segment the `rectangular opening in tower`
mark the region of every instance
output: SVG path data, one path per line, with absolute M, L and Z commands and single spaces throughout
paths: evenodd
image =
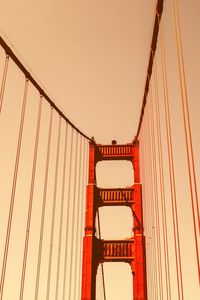
M 124 295 L 126 295 L 126 299 L 124 300 L 133 300 L 133 290 L 132 277 L 130 264 L 117 262 L 118 263 L 113 263 L 105 262 L 107 263 L 103 263 L 103 268 L 105 280 L 105 282 L 106 298 L 110 300 L 119 300 L 124 299 Z M 96 296 L 96 300 L 104 299 L 103 283 L 102 274 L 102 267 L 100 264 L 97 271 L 97 281 Z
M 97 186 L 100 187 L 116 187 L 114 188 L 120 187 L 124 187 L 132 186 L 134 182 L 134 176 L 132 164 L 130 161 L 103 161 L 97 163 L 96 170 Z
M 131 210 L 129 207 L 111 206 L 109 207 L 100 207 L 99 210 L 101 234 L 101 238 L 104 239 L 122 239 L 131 238 L 132 234 L 133 234 L 132 230 L 133 226 L 133 219 Z M 98 228 L 98 226 L 95 227 Z

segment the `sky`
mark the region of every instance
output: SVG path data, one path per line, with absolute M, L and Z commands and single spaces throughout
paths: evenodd
M 96 140 L 103 143 L 108 142 L 117 137 L 123 142 L 131 141 L 135 133 L 140 111 L 149 52 L 154 14 L 154 1 L 127 1 L 123 6 L 121 1 L 57 1 L 33 1 L 1 1 L 1 28 L 19 53 L 39 80 L 53 97 L 58 105 L 74 123 L 90 136 L 95 136 Z M 109 129 L 105 135 L 105 128 Z M 97 122 L 97 110 L 99 119 Z M 126 133 L 123 128 L 127 128 Z
M 155 9 L 155 1 L 111 0 L 107 1 L 87 0 L 83 1 L 45 0 L 41 1 L 23 0 L 16 1 L 10 0 L 2 0 L 0 6 L 0 27 L 3 35 L 16 53 L 53 98 L 55 102 L 72 122 L 86 134 L 95 137 L 96 143 L 110 143 L 114 138 L 120 143 L 132 142 L 136 132 L 141 108 L 143 94 L 150 48 Z M 197 81 L 200 64 L 198 54 L 200 50 L 199 33 L 200 24 L 199 18 L 200 4 L 195 0 L 191 7 L 190 2 L 179 0 L 183 33 L 183 42 L 188 83 L 188 88 L 191 100 L 192 127 L 195 145 L 194 149 L 199 167 L 199 160 L 196 156 L 199 152 L 199 106 L 196 102 L 200 95 Z M 112 210 L 107 209 L 101 213 L 102 221 L 102 234 L 104 238 L 125 238 L 131 236 L 131 215 L 128 209 L 117 208 Z M 107 300 L 132 299 L 131 280 L 130 271 L 127 265 L 122 265 L 117 277 L 116 265 L 109 269 L 105 265 L 108 296 Z M 178 82 L 173 86 L 177 79 L 175 66 L 176 52 L 172 36 L 171 5 L 167 0 L 164 14 L 166 45 L 169 60 L 170 84 L 172 91 L 171 96 L 174 113 L 173 119 L 175 125 L 179 109 L 176 105 Z M 133 172 L 130 164 L 121 163 L 110 166 L 110 172 L 104 164 L 97 166 L 98 186 L 127 186 L 133 184 Z M 175 150 L 177 158 L 183 144 L 182 140 Z M 174 139 L 178 139 L 180 126 L 176 125 Z M 181 162 L 177 162 L 177 172 L 181 176 Z M 123 214 L 126 221 L 119 225 L 119 217 Z M 180 218 L 184 224 L 184 214 L 188 207 L 187 204 Z M 121 285 L 120 289 L 112 289 L 112 287 Z M 193 300 L 197 299 L 195 294 Z

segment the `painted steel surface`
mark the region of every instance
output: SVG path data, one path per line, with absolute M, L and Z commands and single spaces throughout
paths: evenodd
M 140 180 L 139 159 L 139 144 L 135 142 L 131 144 L 123 145 L 97 145 L 93 142 L 90 143 L 89 164 L 89 176 L 87 190 L 86 210 L 85 229 L 85 234 L 83 244 L 83 257 L 82 280 L 82 296 L 81 300 L 96 300 L 96 278 L 97 268 L 100 263 L 107 262 L 122 262 L 129 263 L 131 267 L 133 278 L 133 296 L 135 300 L 147 300 L 146 270 L 145 249 L 145 239 L 143 233 L 142 202 L 142 197 Z M 127 206 L 131 208 L 133 217 L 133 235 L 130 239 L 122 240 L 107 240 L 97 239 L 95 235 L 95 221 L 98 208 L 102 206 Z M 96 187 L 96 175 L 95 170 L 97 162 L 104 160 L 131 160 L 134 171 L 134 184 L 132 187 L 116 189 L 100 188 Z

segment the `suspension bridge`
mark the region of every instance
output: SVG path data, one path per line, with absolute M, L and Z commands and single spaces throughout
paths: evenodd
M 200 298 L 199 237 L 200 226 L 198 197 L 200 180 L 199 137 L 199 121 L 198 80 L 194 76 L 195 72 L 189 68 L 184 50 L 187 49 L 182 32 L 181 3 L 177 0 L 166 1 L 158 0 L 155 4 L 155 10 L 147 69 L 146 79 L 137 130 L 132 140 L 123 145 L 115 140 L 105 145 L 89 137 L 72 122 L 49 95 L 4 38 L 0 37 L 0 130 L 1 148 L 0 163 L 1 169 L 0 192 L 1 197 L 0 210 L 0 268 L 1 272 L 0 293 L 0 300 L 20 299 L 92 300 L 131 299 L 196 300 Z M 105 227 L 110 227 L 113 217 L 117 217 L 117 232 L 126 222 L 127 215 L 132 223 L 130 236 L 121 238 L 114 236 L 104 237 Z M 100 171 L 101 165 L 108 165 L 106 172 L 102 173 L 106 182 L 112 177 L 126 177 L 119 166 L 119 162 L 128 165 L 131 176 L 131 182 L 121 186 L 117 184 L 104 186 Z M 121 287 L 124 279 L 120 268 L 111 268 L 113 278 L 109 278 L 106 265 L 126 265 L 128 272 L 125 278 L 129 285 L 127 293 Z M 108 220 L 104 223 L 103 211 L 108 211 Z M 115 207 L 119 209 L 119 214 L 113 211 L 116 216 L 110 214 Z M 119 283 L 114 282 L 117 271 L 119 275 Z M 111 160 L 118 168 L 112 169 Z M 115 296 L 111 297 L 111 289 L 115 291 Z M 194 56 L 194 61 L 199 58 Z

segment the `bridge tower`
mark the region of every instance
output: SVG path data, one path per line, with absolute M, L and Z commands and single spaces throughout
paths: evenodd
M 139 145 L 137 141 L 130 144 L 122 145 L 113 144 L 111 145 L 97 145 L 91 141 L 89 153 L 89 175 L 87 189 L 85 227 L 85 234 L 83 242 L 83 254 L 82 277 L 82 289 L 81 300 L 96 300 L 96 276 L 99 263 L 108 262 L 125 262 L 130 264 L 133 277 L 133 300 L 147 300 L 146 270 L 145 249 L 145 239 L 143 233 L 142 200 L 139 164 Z M 133 235 L 130 239 L 122 240 L 108 240 L 98 239 L 95 235 L 95 220 L 97 211 L 100 206 L 127 206 L 131 208 L 133 217 Z M 95 170 L 97 162 L 105 160 L 126 160 L 131 161 L 134 171 L 134 186 L 126 188 L 98 188 L 96 185 L 96 175 Z

